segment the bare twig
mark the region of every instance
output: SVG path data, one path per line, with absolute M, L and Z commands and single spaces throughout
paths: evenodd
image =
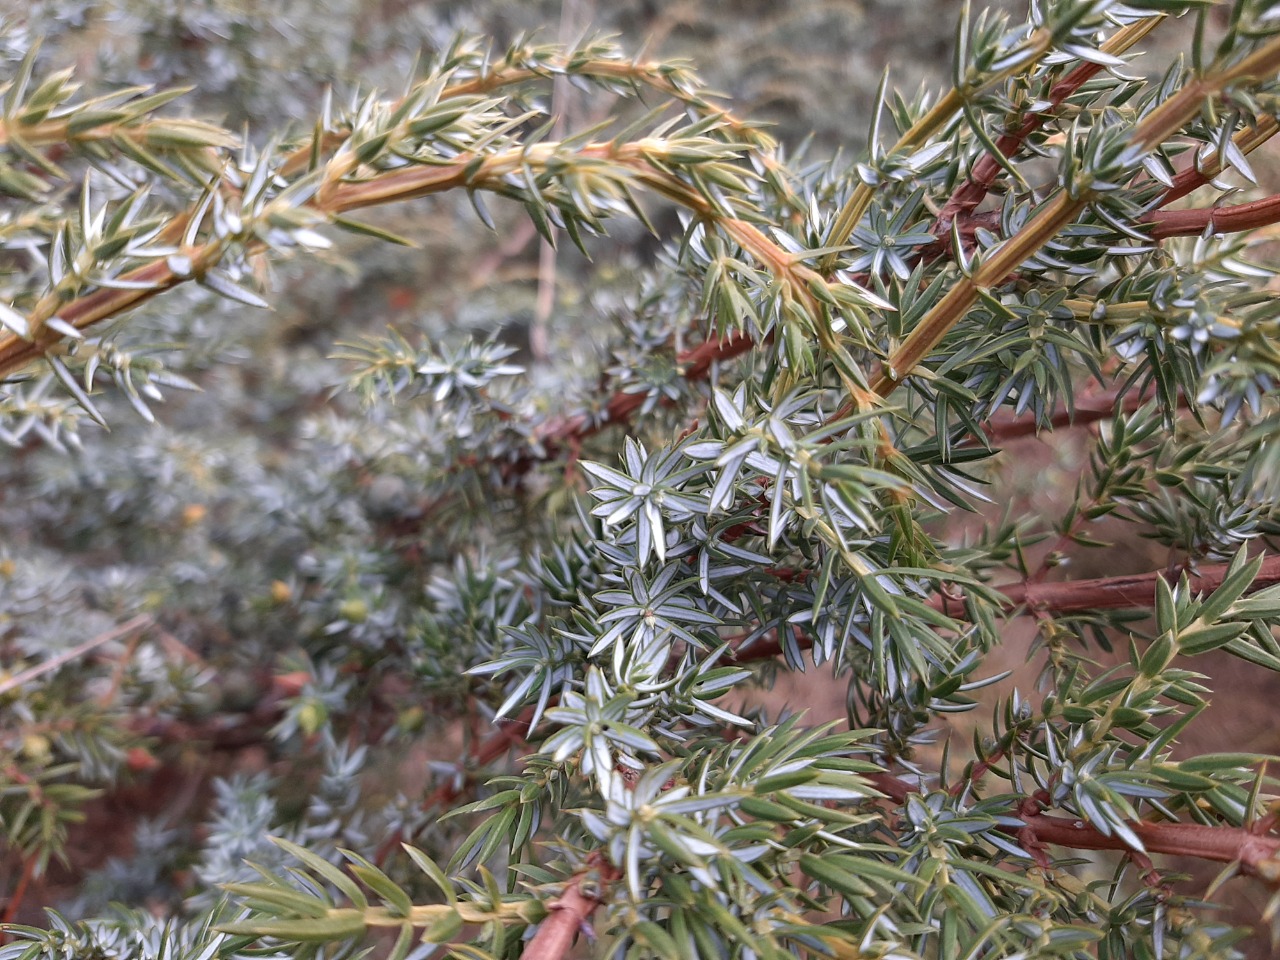
M 126 637 L 133 633 L 151 625 L 153 621 L 149 615 L 141 614 L 124 623 L 57 654 L 43 662 L 0 681 L 0 695 L 10 692 L 45 674 L 53 671 L 100 646 Z
M 556 300 L 557 268 L 557 250 L 551 239 L 543 237 L 540 242 L 535 309 L 529 332 L 530 352 L 536 360 L 545 361 L 548 355 L 548 325 Z M 572 106 L 572 89 L 567 76 L 561 73 L 552 80 L 551 109 L 551 138 L 559 139 L 569 121 L 568 115 Z M 571 32 L 576 30 L 579 17 L 577 0 L 561 0 L 557 41 L 563 46 L 568 47 Z M 555 229 L 554 225 L 549 225 L 548 232 L 553 238 Z

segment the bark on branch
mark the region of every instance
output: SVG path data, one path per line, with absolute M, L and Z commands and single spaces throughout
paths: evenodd
M 1103 609 L 1150 608 L 1154 603 L 1157 580 L 1162 576 L 1158 571 L 1142 574 L 1052 583 L 1011 584 L 998 588 L 1009 607 L 1024 605 L 1031 609 L 1059 615 Z M 1209 592 L 1220 587 L 1228 571 L 1228 564 L 1202 566 L 1188 578 L 1192 589 L 1197 592 Z M 1280 583 L 1280 555 L 1265 558 L 1258 576 L 1249 589 L 1253 592 Z M 943 599 L 941 609 L 948 609 Z
M 1145 573 L 1075 581 L 1015 583 L 996 587 L 1005 608 L 1012 610 L 1024 605 L 1028 610 L 1061 616 L 1097 610 L 1130 609 L 1147 609 L 1154 606 L 1157 581 L 1166 574 L 1157 571 Z M 758 662 L 780 656 L 787 646 L 778 636 L 760 637 L 753 631 L 733 640 L 726 661 L 732 663 Z M 1189 579 L 1192 591 L 1199 593 L 1210 592 L 1220 587 L 1229 569 L 1228 563 L 1201 566 Z M 1280 555 L 1265 558 L 1257 577 L 1247 592 L 1251 593 L 1280 583 Z M 963 618 L 966 613 L 962 598 L 937 593 L 931 602 L 934 607 L 953 617 Z M 795 643 L 802 651 L 812 646 L 812 638 L 799 627 L 792 627 Z
M 1168 822 L 1139 821 L 1128 821 L 1128 826 L 1137 835 L 1148 853 L 1183 856 L 1216 862 L 1239 862 L 1242 872 L 1262 880 L 1272 887 L 1280 883 L 1280 837 L 1255 833 L 1245 828 Z M 1082 821 L 1043 814 L 1022 814 L 1024 842 L 1029 838 L 1040 844 L 1050 844 L 1080 850 L 1107 850 L 1126 851 L 1132 849 L 1118 836 L 1104 834 L 1095 827 Z
M 1270 833 L 1240 827 L 1134 820 L 1126 823 L 1142 843 L 1147 853 L 1188 857 L 1216 862 L 1239 862 L 1243 873 L 1257 878 L 1274 887 L 1280 885 L 1280 837 Z M 1034 857 L 1047 844 L 1078 850 L 1132 851 L 1132 847 L 1115 834 L 1108 835 L 1082 820 L 1041 813 L 1037 800 L 1027 800 L 1021 809 L 1014 811 L 1022 822 L 1022 827 L 1008 829 Z M 875 787 L 893 802 L 902 805 L 910 795 L 921 792 L 918 788 L 900 777 L 886 772 L 867 776 Z
M 619 872 L 600 855 L 596 853 L 590 861 L 587 868 L 574 876 L 569 882 L 561 896 L 551 904 L 551 914 L 541 922 L 536 933 L 521 954 L 523 960 L 560 960 L 567 955 L 579 931 L 588 929 L 589 919 L 601 902 L 610 884 L 618 878 Z
M 1156 210 L 1144 215 L 1141 221 L 1150 224 L 1149 233 L 1155 240 L 1183 236 L 1198 236 L 1207 232 L 1221 234 L 1243 232 L 1280 222 L 1280 195 L 1273 195 L 1252 202 L 1207 208 L 1176 210 Z

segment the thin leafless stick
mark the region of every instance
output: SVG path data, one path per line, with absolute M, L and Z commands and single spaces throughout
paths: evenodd
M 85 641 L 78 645 L 62 652 L 39 664 L 12 676 L 0 682 L 0 695 L 10 692 L 43 675 L 52 671 L 100 646 L 125 637 L 152 624 L 152 619 L 149 615 L 141 614 L 122 624 Z

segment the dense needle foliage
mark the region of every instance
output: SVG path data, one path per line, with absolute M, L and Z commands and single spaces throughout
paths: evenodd
M 1214 891 L 1262 890 L 1264 927 L 1280 907 L 1280 790 L 1247 744 L 1193 756 L 1180 746 L 1212 695 L 1205 662 L 1280 671 L 1280 563 L 1267 553 L 1280 527 L 1280 364 L 1273 256 L 1280 197 L 1266 194 L 1265 144 L 1280 130 L 1280 5 L 1260 0 L 1033 0 L 1020 18 L 958 10 L 949 86 L 909 94 L 881 85 L 866 133 L 846 132 L 845 152 L 789 144 L 705 91 L 690 64 L 641 55 L 609 38 L 501 43 L 406 13 L 397 28 L 421 58 L 363 64 L 389 91 L 340 83 L 314 109 L 304 92 L 341 73 L 333 32 L 305 5 L 138 3 L 116 10 L 138 49 L 98 48 L 100 78 L 81 88 L 66 36 L 41 47 L 40 32 L 96 29 L 92 4 L 0 22 L 0 439 L 7 444 L 0 491 L 0 811 L 11 922 L 0 960 L 45 958 L 456 957 L 1234 957 L 1248 942 L 1180 871 L 1196 860 L 1220 869 Z M 1083 467 L 1056 516 L 1015 509 L 1026 468 L 1000 450 L 1029 433 Z M 822 725 L 747 693 L 788 673 L 801 690 L 844 684 L 847 723 Z M 115 797 L 152 794 L 147 816 L 117 816 L 118 850 L 92 864 L 78 851 Z M 1163 559 L 1127 569 L 1116 551 L 1103 579 L 1064 578 L 1065 562 L 1143 536 Z M 538 237 L 561 252 L 541 259 L 538 300 L 503 293 L 503 266 Z M 375 305 L 368 278 L 394 274 L 415 244 L 440 276 Z M 1036 634 L 1015 687 L 999 657 L 1028 620 Z M 196 91 L 149 84 L 190 79 L 224 92 L 216 124 Z M 272 57 L 261 36 L 295 30 L 298 57 Z M 1138 56 L 1168 35 L 1187 41 L 1182 57 Z M 368 24 L 360 42 L 394 44 L 395 30 Z M 965 713 L 972 743 L 944 731 Z

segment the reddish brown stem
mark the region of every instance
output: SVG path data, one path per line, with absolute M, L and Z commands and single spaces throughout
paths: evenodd
M 547 421 L 535 435 L 543 450 L 539 457 L 529 456 L 514 462 L 508 468 L 507 478 L 526 472 L 536 461 L 552 457 L 567 446 L 571 446 L 609 427 L 624 425 L 644 403 L 645 394 L 618 391 L 605 402 L 604 416 L 593 419 L 585 413 Z M 680 354 L 676 360 L 686 380 L 698 380 L 706 377 L 715 363 L 730 360 L 747 352 L 755 346 L 755 341 L 746 334 L 739 333 L 711 339 Z M 1071 411 L 1061 410 L 1051 416 L 1050 430 L 1091 423 L 1111 416 L 1118 394 L 1110 392 L 1080 399 Z M 1041 430 L 1034 418 L 1000 414 L 992 418 L 987 436 L 990 442 L 997 443 L 1037 433 Z M 1123 411 L 1132 412 L 1149 399 L 1151 395 L 1131 390 L 1120 404 Z
M 987 756 L 975 761 L 965 775 L 951 786 L 948 792 L 954 797 L 960 796 L 971 785 L 975 784 L 1005 756 L 1005 750 L 1002 746 Z
M 1153 398 L 1154 391 L 1129 390 L 1121 399 L 1118 391 L 1113 390 L 1080 398 L 1074 403 L 1072 410 L 1060 409 L 1051 415 L 1048 430 L 1055 430 L 1088 425 L 1109 418 L 1114 414 L 1119 399 L 1121 413 L 1132 413 Z M 996 445 L 1015 439 L 1038 434 L 1044 429 L 1033 416 L 1017 416 L 1010 414 L 999 414 L 991 418 L 987 432 L 987 439 L 991 444 Z
M 14 922 L 25 898 L 26 892 L 34 876 L 38 861 L 38 857 L 33 854 L 23 859 L 21 875 L 17 884 L 5 907 L 3 914 L 0 918 L 0 923 L 9 924 Z M 1 942 L 7 941 L 7 933 L 4 938 Z
M 1010 607 L 1025 605 L 1031 609 L 1059 615 L 1106 609 L 1140 609 L 1153 607 L 1157 580 L 1162 576 L 1157 572 L 1068 582 L 1013 584 L 997 588 L 1003 595 L 1005 603 Z M 1212 591 L 1221 586 L 1229 568 L 1228 564 L 1205 565 L 1189 578 L 1191 589 L 1196 592 Z M 1280 555 L 1265 558 L 1250 591 L 1255 591 L 1280 583 Z
M 1239 862 L 1244 873 L 1256 877 L 1273 886 L 1280 883 L 1280 837 L 1260 834 L 1243 827 L 1215 826 L 1169 822 L 1152 822 L 1137 820 L 1126 823 L 1140 840 L 1148 853 L 1190 857 L 1217 862 Z M 1009 828 L 1008 832 L 1018 834 L 1033 844 L 1051 844 L 1079 850 L 1131 850 L 1125 841 L 1115 834 L 1107 835 L 1086 822 L 1040 813 L 1038 803 L 1031 801 L 1025 809 L 1015 811 L 1025 825 L 1020 829 Z M 907 781 L 890 773 L 867 774 L 867 779 L 888 798 L 898 804 L 905 802 L 907 797 L 921 791 Z
M 953 222 L 958 218 L 967 218 L 986 197 L 991 187 L 1005 167 L 1007 159 L 1013 157 L 1021 150 L 1027 139 L 1057 114 L 1062 105 L 1103 69 L 1099 62 L 1082 62 L 1050 88 L 1047 105 L 1041 110 L 1025 114 L 1017 129 L 998 138 L 995 144 L 999 155 L 986 152 L 974 163 L 966 180 L 953 194 L 940 212 L 933 233 L 939 238 L 938 245 L 945 244 Z M 1104 52 L 1118 56 L 1128 50 L 1159 23 L 1159 18 L 1147 18 L 1116 32 L 1103 46 Z
M 1217 862 L 1239 862 L 1243 873 L 1256 877 L 1273 886 L 1280 882 L 1280 837 L 1258 835 L 1242 827 L 1220 826 L 1165 822 L 1155 823 L 1140 820 L 1126 822 L 1149 853 L 1183 856 Z M 1129 850 L 1128 844 L 1116 834 L 1107 835 L 1084 821 L 1039 814 L 1024 814 L 1020 816 L 1036 842 L 1082 850 Z
M 949 234 L 953 220 L 971 213 L 985 199 L 992 185 L 1004 168 L 1001 160 L 986 152 L 974 164 L 967 179 L 952 195 L 939 213 L 934 230 L 936 236 L 943 239 Z M 1026 115 L 1017 130 L 997 138 L 996 144 L 1002 158 L 1012 157 L 1020 150 L 1024 142 L 1049 119 L 1053 116 L 1062 103 L 1102 69 L 1101 64 L 1085 62 L 1078 66 L 1051 88 L 1047 109 Z
M 904 779 L 889 773 L 866 773 L 865 778 L 880 792 L 895 803 L 902 805 L 911 794 L 919 794 L 921 790 Z
M 1059 583 L 1013 584 L 997 588 L 1010 608 L 1022 605 L 1058 615 L 1097 609 L 1150 608 L 1154 601 L 1157 572 Z M 136 733 L 172 741 L 211 741 L 215 748 L 230 749 L 261 740 L 261 731 L 279 719 L 280 704 L 277 698 L 267 698 L 248 716 L 232 728 L 211 727 L 201 728 L 179 721 L 144 721 L 135 725 Z M 486 767 L 523 742 L 533 715 L 531 707 L 514 719 L 504 723 L 477 744 L 471 754 L 471 766 Z M 741 663 L 756 662 L 781 655 L 783 647 L 777 637 L 757 639 L 748 649 L 738 649 L 751 633 L 732 639 L 727 662 Z M 1193 591 L 1211 591 L 1221 585 L 1229 566 L 1223 564 L 1202 566 L 1190 580 Z M 1280 555 L 1266 558 L 1250 591 L 1280 583 Z M 451 802 L 464 790 L 451 780 L 437 788 L 424 803 L 434 808 Z M 933 605 L 952 615 L 963 615 L 957 600 L 938 596 Z M 812 639 L 798 627 L 792 628 L 801 650 L 812 646 Z
M 1192 190 L 1192 182 L 1205 179 L 1198 171 L 1190 170 L 1196 177 L 1187 179 L 1184 190 L 1170 189 L 1160 199 L 1157 207 L 1138 218 L 1140 223 L 1149 225 L 1147 233 L 1155 240 L 1212 233 L 1223 234 L 1246 232 L 1280 222 L 1280 195 L 1273 195 L 1258 200 L 1240 204 L 1178 210 L 1162 209 Z M 961 210 L 951 218 L 959 225 L 960 236 L 969 243 L 979 228 L 996 233 L 1000 228 L 1000 214 L 996 212 L 976 212 Z M 920 257 L 927 262 L 945 254 L 949 248 L 949 234 L 921 248 Z M 944 223 L 940 216 L 935 231 Z M 945 221 L 948 231 L 952 221 Z
M 1029 610 L 1060 616 L 1106 609 L 1149 609 L 1154 605 L 1157 580 L 1163 575 L 1159 571 L 1105 578 L 1049 583 L 1017 583 L 996 587 L 1006 608 L 1024 606 Z M 740 664 L 771 659 L 782 654 L 785 645 L 778 636 L 761 638 L 753 631 L 731 639 L 726 662 Z M 1227 564 L 1201 566 L 1189 579 L 1192 591 L 1209 593 L 1221 585 L 1229 569 Z M 1250 587 L 1249 593 L 1280 583 L 1280 555 L 1265 558 L 1258 575 Z M 931 601 L 933 606 L 951 616 L 965 616 L 960 600 L 938 593 Z M 798 627 L 792 627 L 795 641 L 801 650 L 810 649 L 814 640 Z M 758 637 L 747 647 L 741 646 L 752 636 Z
M 1255 201 L 1236 205 L 1180 210 L 1155 210 L 1143 215 L 1142 221 L 1150 224 L 1149 233 L 1155 239 L 1185 236 L 1198 236 L 1207 232 L 1222 234 L 1247 231 L 1280 222 L 1280 195 L 1274 195 Z
M 606 401 L 603 416 L 594 418 L 584 413 L 548 421 L 534 434 L 546 452 L 544 456 L 552 456 L 571 441 L 578 442 L 610 426 L 624 424 L 645 402 L 646 394 L 617 391 Z M 725 337 L 715 337 L 679 355 L 676 361 L 687 381 L 705 378 L 715 363 L 739 356 L 749 351 L 756 343 L 747 334 L 731 334 Z
M 1215 153 L 1207 161 L 1203 167 L 1194 161 L 1174 176 L 1172 185 L 1161 195 L 1159 203 L 1162 207 L 1181 199 L 1208 183 L 1223 170 L 1222 158 Z M 1273 118 L 1264 117 L 1256 124 L 1240 132 L 1236 137 L 1236 145 L 1246 155 L 1276 134 L 1278 126 Z
M 587 928 L 590 917 L 601 903 L 609 885 L 619 877 L 620 873 L 599 854 L 594 854 L 586 869 L 576 874 L 568 883 L 562 895 L 550 904 L 551 914 L 541 922 L 536 933 L 521 954 L 523 960 L 562 960 L 568 953 L 579 931 Z

